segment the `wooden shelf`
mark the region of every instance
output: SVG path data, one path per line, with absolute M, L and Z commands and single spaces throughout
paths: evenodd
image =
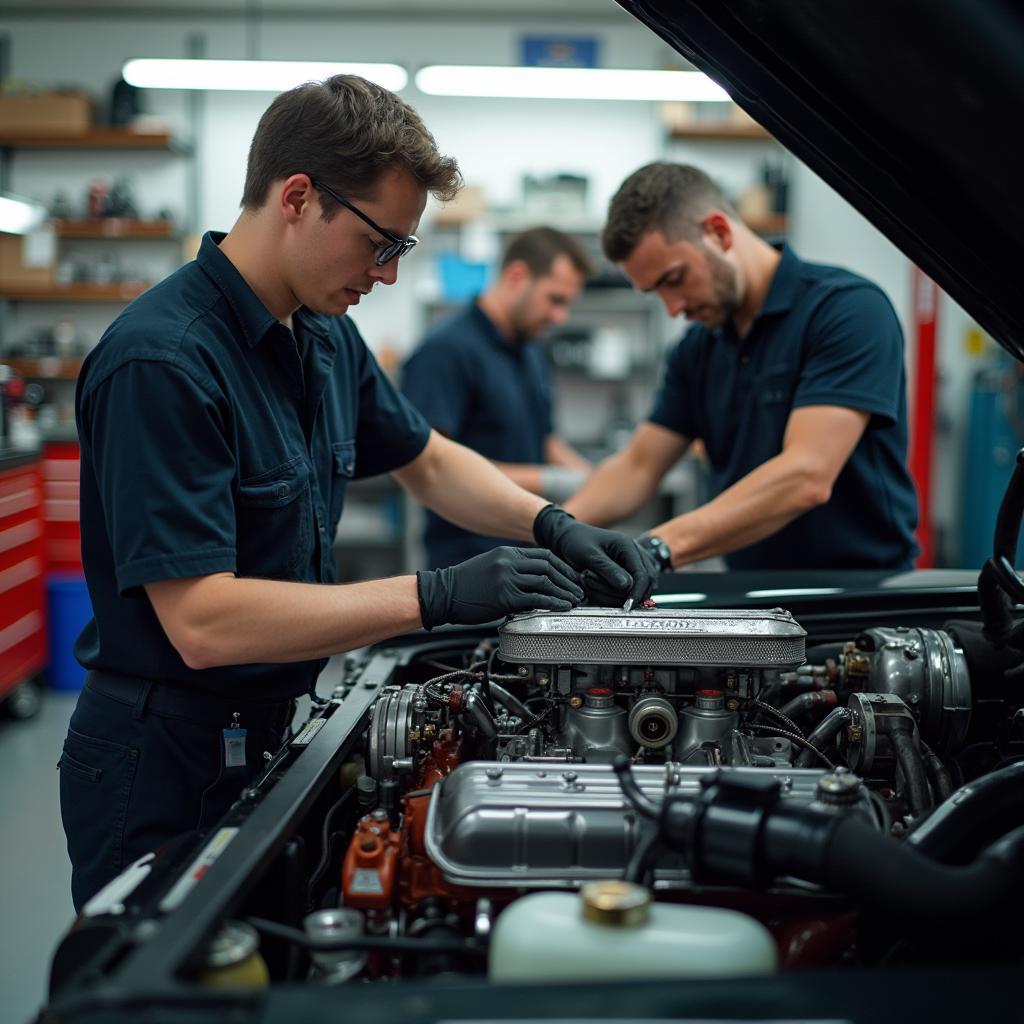
M 105 218 L 94 220 L 56 220 L 52 222 L 58 237 L 73 239 L 172 239 L 176 237 L 174 223 L 168 220 L 134 220 L 123 218 Z
M 126 281 L 107 284 L 82 283 L 66 286 L 53 285 L 46 287 L 17 286 L 0 288 L 0 299 L 19 301 L 66 302 L 101 302 L 124 303 L 138 296 L 150 286 L 146 283 L 135 281 Z
M 71 380 L 76 379 L 80 371 L 82 363 L 82 359 L 64 359 L 57 357 L 27 358 L 16 358 L 4 359 L 0 358 L 22 377 L 38 379 L 58 379 Z
M 736 124 L 724 123 L 720 124 L 708 123 L 673 127 L 668 134 L 670 138 L 678 140 L 753 140 L 765 139 L 770 140 L 774 137 L 758 124 Z
M 134 132 L 123 128 L 99 127 L 81 134 L 71 135 L 0 131 L 0 147 L 27 149 L 69 149 L 160 150 L 186 154 L 190 148 L 165 132 L 150 133 Z

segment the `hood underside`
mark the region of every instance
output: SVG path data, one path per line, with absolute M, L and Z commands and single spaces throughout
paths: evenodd
M 1024 8 L 1010 0 L 887 0 L 824 2 L 816 0 L 616 0 L 686 58 L 726 88 L 735 102 L 850 202 L 1017 358 L 1024 360 L 1024 181 Z

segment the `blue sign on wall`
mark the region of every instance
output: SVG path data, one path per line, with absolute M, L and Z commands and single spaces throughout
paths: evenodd
M 594 38 L 562 36 L 524 36 L 521 40 L 521 62 L 523 66 L 593 68 L 598 67 L 598 40 Z

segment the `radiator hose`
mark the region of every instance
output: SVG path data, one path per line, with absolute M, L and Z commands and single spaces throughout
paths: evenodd
M 912 927 L 984 925 L 1016 919 L 1024 902 L 1024 825 L 991 844 L 969 865 L 950 865 L 937 862 L 918 849 L 879 832 L 859 814 L 838 814 L 783 799 L 777 779 L 751 777 L 720 770 L 704 777 L 698 797 L 671 797 L 657 805 L 638 788 L 627 758 L 618 758 L 613 765 L 626 799 L 641 815 L 655 819 L 662 847 L 682 854 L 697 884 L 729 884 L 762 889 L 782 877 L 794 877 L 854 898 L 860 905 L 886 917 L 897 917 Z

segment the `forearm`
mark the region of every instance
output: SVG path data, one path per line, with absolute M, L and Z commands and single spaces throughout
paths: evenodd
M 802 462 L 783 453 L 764 463 L 706 504 L 656 527 L 651 532 L 663 538 L 672 550 L 674 567 L 732 552 L 769 537 L 812 508 L 829 499 L 829 488 Z
M 486 458 L 435 433 L 422 454 L 412 463 L 393 474 L 402 486 L 418 501 L 455 524 L 473 532 L 516 539 L 530 546 L 534 545 L 533 524 L 537 514 L 547 503 L 544 499 L 521 488 Z
M 519 463 L 494 462 L 495 466 L 518 486 L 534 494 L 539 494 L 541 490 L 541 466 L 537 464 Z
M 606 458 L 589 477 L 583 486 L 565 505 L 565 509 L 581 521 L 600 526 L 608 526 L 627 518 L 644 505 L 655 492 L 658 481 L 644 466 L 636 463 L 628 457 L 627 450 Z
M 160 622 L 185 663 L 196 669 L 255 663 L 288 663 L 322 658 L 405 633 L 422 625 L 414 575 L 347 585 L 312 584 L 236 577 L 225 573 L 194 579 L 170 581 L 147 587 L 156 609 L 168 608 Z M 162 594 L 174 598 L 174 588 L 188 596 L 173 603 L 160 601 Z

